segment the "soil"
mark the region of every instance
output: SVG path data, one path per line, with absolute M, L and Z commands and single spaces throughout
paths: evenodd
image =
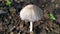
M 12 4 L 11 2 L 11 6 L 7 6 L 5 5 L 6 1 L 7 0 L 1 0 L 0 3 L 0 10 L 7 11 L 9 12 L 6 14 L 1 14 L 0 17 L 0 34 L 30 34 L 29 29 L 29 22 L 24 22 L 26 21 L 21 20 L 19 14 L 21 9 L 27 5 L 32 4 L 33 4 L 41 8 L 44 12 L 44 18 L 38 21 L 34 22 L 33 27 L 33 34 L 60 34 L 60 20 L 59 17 L 60 19 L 60 14 L 57 14 L 60 12 L 56 12 L 56 15 L 54 15 L 58 18 L 56 20 L 52 21 L 49 16 L 49 13 L 54 11 L 58 11 L 54 9 L 60 8 L 60 3 L 59 5 L 60 1 L 60 0 L 11 0 Z

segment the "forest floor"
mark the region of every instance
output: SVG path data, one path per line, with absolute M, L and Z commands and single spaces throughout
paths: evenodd
M 8 13 L 3 15 L 0 15 L 0 34 L 20 34 L 18 33 L 23 34 L 29 34 L 30 33 L 29 30 L 29 22 L 22 21 L 20 18 L 19 14 L 21 9 L 27 5 L 32 4 L 33 4 L 41 8 L 44 12 L 44 18 L 43 19 L 36 22 L 34 22 L 33 29 L 34 34 L 60 34 L 60 13 L 59 15 L 60 10 L 57 9 L 60 9 L 60 0 L 13 0 L 15 1 L 11 0 L 11 2 L 12 2 L 10 7 L 9 7 L 5 5 L 6 1 L 5 0 L 1 0 L 0 3 L 0 10 L 8 11 Z M 53 21 L 50 19 L 49 14 L 50 12 L 54 12 L 53 11 L 57 11 L 57 14 L 55 16 L 58 18 L 54 21 Z M 55 9 L 56 9 L 57 10 L 55 10 Z

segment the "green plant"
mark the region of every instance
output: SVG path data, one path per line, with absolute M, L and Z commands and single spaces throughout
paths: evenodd
M 53 13 L 51 12 L 49 15 L 50 19 L 52 20 L 56 20 L 56 19 Z
M 6 0 L 6 5 L 9 6 L 11 5 L 11 2 L 8 0 Z

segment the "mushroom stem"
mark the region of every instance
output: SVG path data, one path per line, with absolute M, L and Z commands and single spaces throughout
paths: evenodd
M 33 28 L 33 22 L 30 22 L 30 32 L 32 32 Z

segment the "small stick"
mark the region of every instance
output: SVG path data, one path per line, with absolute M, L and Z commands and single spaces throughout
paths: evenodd
M 11 31 L 16 27 L 14 26 L 9 30 Z

